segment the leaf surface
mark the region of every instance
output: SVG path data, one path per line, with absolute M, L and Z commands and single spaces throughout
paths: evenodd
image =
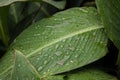
M 43 0 L 43 1 L 52 5 L 59 9 L 64 9 L 65 8 L 66 0 L 57 1 L 51 0 Z
M 97 69 L 93 68 L 95 69 L 91 68 L 84 68 L 84 69 L 76 72 L 72 72 L 71 74 L 64 75 L 52 76 L 47 79 L 48 80 L 117 80 L 117 78 L 102 71 L 102 70 Z
M 64 9 L 66 4 L 66 0 L 59 1 L 49 0 L 0 0 L 0 7 L 6 6 L 11 4 L 15 2 L 23 2 L 27 1 L 38 2 L 44 2 L 49 3 L 49 4 L 54 6 L 55 7 L 59 9 Z
M 96 0 L 97 6 L 102 18 L 105 28 L 109 37 L 114 43 L 117 47 L 119 50 L 120 48 L 120 17 L 119 12 L 120 14 L 120 8 L 119 10 L 120 6 L 120 0 Z M 117 64 L 120 65 L 120 63 Z M 120 61 L 116 61 L 119 62 L 120 62 Z M 118 60 L 120 60 L 119 58 Z
M 1 8 L 0 6 L 0 38 L 6 47 L 7 45 L 8 47 L 9 41 L 9 35 L 8 32 L 9 34 L 8 28 L 8 24 L 7 26 L 8 22 L 8 7 L 3 7 Z
M 20 51 L 15 50 L 15 60 L 12 72 L 12 76 L 11 80 L 23 80 L 24 77 L 24 80 L 40 80 L 40 79 L 39 75 L 35 69 L 31 64 L 26 58 Z
M 40 75 L 40 77 L 51 75 L 68 71 L 84 66 L 93 62 L 101 58 L 106 55 L 107 51 L 107 39 L 104 33 L 104 30 L 96 10 L 95 8 L 74 8 L 55 14 L 53 17 L 41 20 L 41 21 L 36 23 L 28 28 L 19 35 L 14 41 L 11 46 L 9 50 L 0 61 L 0 77 L 6 78 L 2 76 L 9 74 L 8 74 L 11 69 L 13 68 L 14 60 L 13 61 L 14 55 L 13 57 L 14 50 L 12 49 L 15 49 L 19 51 L 25 55 L 28 60 L 35 68 Z

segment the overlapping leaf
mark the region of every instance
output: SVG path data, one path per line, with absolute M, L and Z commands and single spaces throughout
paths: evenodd
M 49 4 L 54 6 L 59 9 L 64 9 L 66 2 L 66 0 L 59 1 L 49 0 L 0 0 L 0 7 L 9 5 L 15 2 L 22 2 L 29 1 L 40 2 L 44 1 L 43 2 L 49 3 Z
M 120 17 L 119 12 L 120 14 L 120 8 L 119 10 L 120 6 L 120 0 L 96 0 L 97 6 L 101 15 L 105 28 L 109 37 L 114 43 L 118 48 L 119 50 L 120 48 Z M 119 59 L 118 60 L 120 60 L 120 57 L 118 57 Z M 119 64 L 120 66 L 120 63 L 118 63 Z M 120 61 L 117 61 L 119 62 L 120 62 Z
M 48 78 L 47 80 L 117 80 L 117 78 L 115 78 L 115 77 L 108 74 L 98 69 L 88 68 L 83 68 L 85 69 L 75 72 L 71 73 L 73 74 L 61 75 L 53 76 Z
M 8 46 L 9 40 L 8 28 L 8 24 L 7 26 L 8 22 L 8 7 L 5 7 L 1 8 L 0 6 L 0 38 L 5 45 Z
M 13 48 L 23 53 L 31 64 L 37 71 L 40 75 L 40 77 L 44 77 L 55 74 L 68 71 L 84 66 L 97 60 L 104 56 L 106 54 L 107 50 L 106 43 L 107 45 L 107 39 L 104 33 L 104 30 L 96 10 L 95 8 L 74 8 L 58 13 L 52 17 L 47 19 L 45 19 L 31 26 L 22 33 L 16 39 L 12 44 L 9 50 L 0 61 L 0 78 L 5 79 L 3 78 L 9 77 L 10 73 L 14 68 L 13 63 L 14 65 L 14 58 L 13 54 L 14 52 Z

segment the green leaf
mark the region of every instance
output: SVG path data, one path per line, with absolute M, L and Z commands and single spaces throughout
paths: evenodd
M 49 0 L 43 0 L 43 1 L 52 5 L 59 9 L 64 9 L 65 8 L 66 0 L 59 1 Z
M 117 63 L 116 63 L 120 68 L 120 50 L 119 52 L 117 60 Z
M 6 78 L 2 76 L 4 76 L 4 75 L 8 76 L 7 75 L 13 66 L 14 63 L 13 58 L 14 58 L 13 53 L 14 53 L 13 49 L 19 50 L 19 51 L 23 53 L 30 62 L 35 68 L 42 77 L 45 76 L 43 77 L 50 75 L 68 71 L 84 66 L 93 62 L 101 58 L 106 55 L 107 51 L 107 38 L 104 33 L 104 30 L 96 10 L 95 8 L 73 8 L 59 13 L 58 13 L 53 16 L 53 17 L 41 20 L 41 21 L 36 23 L 28 28 L 19 35 L 11 45 L 10 49 L 4 56 L 0 61 L 0 77 Z
M 8 7 L 0 7 L 0 38 L 3 42 L 5 46 L 8 46 L 9 42 L 9 35 L 8 32 L 9 34 L 8 29 L 8 24 L 7 26 L 8 22 Z
M 120 24 L 120 14 L 119 16 L 120 11 L 119 6 L 120 8 L 120 0 L 96 0 L 97 6 L 102 18 L 105 28 L 109 37 L 114 43 L 117 47 L 119 50 L 120 48 L 120 26 L 119 28 Z M 119 58 L 118 60 L 120 60 Z M 120 63 L 119 64 L 120 66 Z
M 39 75 L 35 69 L 31 64 L 26 58 L 20 51 L 15 50 L 15 60 L 12 72 L 12 76 L 11 80 L 24 80 L 22 79 L 27 80 L 40 80 L 40 79 Z
M 102 70 L 97 69 L 93 68 L 95 69 L 91 68 L 84 68 L 84 69 L 76 72 L 72 72 L 71 74 L 64 75 L 60 75 L 52 76 L 45 80 L 117 80 L 117 78 L 102 71 Z
M 6 6 L 11 4 L 11 3 L 19 1 L 29 1 L 27 0 L 0 0 L 0 7 Z
M 22 2 L 28 1 L 37 2 L 42 2 L 42 1 L 50 4 L 51 5 L 52 5 L 57 8 L 60 9 L 64 9 L 66 4 L 66 0 L 59 1 L 49 0 L 0 0 L 0 7 L 6 6 L 11 4 L 15 2 L 19 2 L 17 1 Z
M 68 80 L 117 80 L 117 78 L 106 73 L 100 70 L 96 69 L 85 69 L 83 70 L 78 73 L 74 74 L 70 74 L 68 78 Z

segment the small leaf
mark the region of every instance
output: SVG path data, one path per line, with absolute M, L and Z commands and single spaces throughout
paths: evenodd
M 120 8 L 119 10 L 120 6 L 120 0 L 96 0 L 97 6 L 102 18 L 105 28 L 109 37 L 117 47 L 119 50 L 120 48 L 120 17 L 119 12 L 120 14 Z M 119 58 L 118 60 L 120 60 Z M 120 63 L 119 64 L 120 66 Z
M 8 46 L 9 42 L 9 38 L 8 25 L 7 26 L 8 22 L 8 7 L 0 7 L 0 37 L 3 42 L 5 46 Z
M 19 1 L 29 1 L 27 0 L 0 0 L 0 7 L 6 6 L 11 4 L 11 3 Z
M 59 9 L 64 9 L 65 8 L 66 0 L 59 1 L 49 0 L 43 0 L 43 1 L 52 5 Z
M 56 14 L 52 17 L 45 19 L 41 20 L 41 21 L 36 23 L 28 28 L 19 35 L 14 41 L 11 45 L 10 49 L 4 56 L 1 60 L 0 63 L 0 77 L 1 77 L 7 74 L 12 67 L 13 65 L 13 59 L 12 61 L 13 55 L 13 49 L 15 49 L 21 51 L 27 58 L 30 62 L 36 69 L 40 75 L 40 76 L 45 77 L 51 75 L 68 71 L 84 66 L 93 62 L 101 58 L 106 55 L 107 51 L 107 38 L 104 33 L 103 25 L 101 24 L 101 20 L 99 17 L 95 8 L 73 8 L 68 10 L 67 10 Z
M 93 68 L 95 69 L 91 68 L 83 68 L 85 69 L 78 71 L 70 73 L 72 74 L 63 75 L 53 76 L 48 78 L 47 80 L 117 80 L 117 78 L 102 71 L 102 70 L 97 69 Z
M 11 80 L 40 80 L 40 79 L 39 75 L 35 69 L 27 59 L 20 51 L 16 50 L 15 51 L 15 60 L 12 72 L 12 76 Z
M 119 52 L 117 60 L 117 63 L 116 63 L 120 68 L 120 50 Z

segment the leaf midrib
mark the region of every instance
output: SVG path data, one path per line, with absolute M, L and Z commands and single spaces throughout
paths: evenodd
M 44 48 L 45 48 L 58 42 L 62 40 L 66 39 L 70 37 L 72 37 L 76 35 L 86 33 L 84 32 L 89 32 L 90 31 L 99 29 L 104 28 L 102 25 L 97 25 L 95 26 L 90 27 L 77 31 L 78 32 L 74 32 L 70 34 L 57 39 L 56 39 L 50 43 L 45 45 L 42 47 L 40 47 L 28 55 L 26 55 L 27 58 L 38 52 Z M 13 65 L 9 67 L 4 71 L 0 74 L 1 75 L 5 73 L 13 67 Z
M 71 37 L 76 36 L 74 35 L 82 34 L 86 32 L 87 32 L 98 29 L 103 28 L 103 26 L 97 25 L 97 28 L 96 26 L 85 28 L 87 29 L 83 29 L 79 31 L 77 31 L 67 35 L 60 38 L 56 39 L 53 41 L 41 47 L 40 47 L 31 53 L 25 56 L 28 57 L 29 57 L 34 54 L 45 48 L 58 42 L 68 38 Z

